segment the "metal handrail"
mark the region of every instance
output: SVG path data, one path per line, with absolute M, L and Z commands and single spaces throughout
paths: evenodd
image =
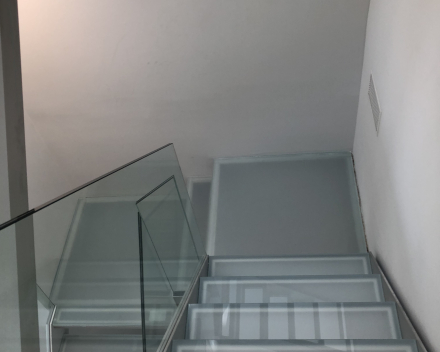
M 90 181 L 76 188 L 53 199 L 43 204 L 13 218 L 1 224 L 0 225 L 0 231 L 18 222 L 23 219 L 28 217 L 37 212 L 65 198 L 80 190 L 85 188 L 113 174 L 141 160 L 173 144 L 174 143 L 169 143 L 155 150 L 117 168 Z

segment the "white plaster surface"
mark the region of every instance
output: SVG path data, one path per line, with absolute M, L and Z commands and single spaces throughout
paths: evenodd
M 175 143 L 185 176 L 211 176 L 214 157 L 220 157 L 269 153 L 274 154 L 307 151 L 351 150 L 353 140 L 369 0 L 251 0 L 229 1 L 205 0 L 83 0 L 69 1 L 47 0 L 19 0 L 25 110 L 36 130 L 63 170 L 52 172 L 37 170 L 32 165 L 54 169 L 40 147 L 28 149 L 30 172 L 30 199 L 50 198 L 65 187 L 58 178 L 71 176 L 75 185 L 81 184 L 169 142 Z
M 354 155 L 368 243 L 371 250 L 384 267 L 405 306 L 422 334 L 429 343 L 431 352 L 440 351 L 440 305 L 439 301 L 440 285 L 439 275 L 440 265 L 440 181 L 440 21 L 440 1 L 373 0 L 370 7 L 361 90 L 354 147 Z M 382 115 L 379 134 L 376 133 L 367 94 L 369 74 L 373 74 L 382 110 Z

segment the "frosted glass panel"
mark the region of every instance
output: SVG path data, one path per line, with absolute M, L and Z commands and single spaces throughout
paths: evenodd
M 394 304 L 390 303 L 296 303 L 294 304 L 233 304 L 229 305 L 215 304 L 191 305 L 189 309 L 187 333 L 187 338 L 192 339 L 271 339 L 270 331 L 285 331 L 281 336 L 276 336 L 277 339 L 396 339 L 401 337 Z
M 209 276 L 282 276 L 305 275 L 348 275 L 371 274 L 371 270 L 368 255 L 361 254 L 350 256 L 308 256 L 286 257 L 210 257 Z
M 363 275 L 358 277 L 348 276 L 337 276 L 333 277 L 325 276 L 297 277 L 245 277 L 219 277 L 201 278 L 199 303 L 280 303 L 309 302 L 380 302 L 384 299 L 379 275 Z
M 366 247 L 351 153 L 331 153 L 238 157 L 216 159 L 213 175 L 209 222 L 208 255 L 256 255 L 261 256 L 280 255 L 329 254 L 341 254 L 366 253 Z
M 195 340 L 177 340 L 173 342 L 173 352 L 333 352 L 337 351 L 350 352 L 417 352 L 415 341 L 411 340 L 284 340 L 282 341 L 278 340 L 274 341 L 262 340 L 257 341 L 253 340 L 249 341 L 241 340 Z

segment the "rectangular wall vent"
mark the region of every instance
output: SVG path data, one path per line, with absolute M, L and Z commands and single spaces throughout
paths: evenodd
M 372 111 L 374 120 L 375 126 L 377 133 L 379 132 L 380 121 L 381 117 L 381 112 L 379 102 L 372 75 L 370 75 L 369 87 L 368 94 Z

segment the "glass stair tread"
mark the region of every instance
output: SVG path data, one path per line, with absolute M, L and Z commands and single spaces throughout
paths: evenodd
M 379 303 L 303 303 L 271 304 L 189 304 L 187 331 L 187 339 L 397 339 L 401 338 L 400 330 L 394 303 L 386 302 Z
M 370 260 L 367 254 L 358 254 L 354 255 L 309 256 L 281 257 L 226 257 L 216 256 L 210 257 L 209 270 L 209 276 L 282 276 L 305 275 L 352 275 L 371 274 Z
M 140 282 L 111 280 L 99 282 L 86 282 L 64 283 L 59 286 L 54 286 L 55 293 L 52 298 L 58 306 L 79 306 L 86 307 L 90 305 L 97 306 L 107 306 L 114 305 L 118 306 L 133 305 L 140 306 Z M 172 298 L 170 292 L 169 284 L 158 280 L 154 281 L 149 280 L 145 282 L 144 289 L 144 295 L 147 297 L 161 297 L 163 302 L 172 302 Z
M 336 351 L 353 352 L 417 352 L 417 348 L 415 340 L 257 340 L 174 340 L 172 352 L 269 352 L 332 352 Z
M 361 275 L 353 276 L 313 276 L 269 277 L 201 277 L 200 284 L 199 303 L 283 303 L 306 302 L 383 302 L 384 299 L 380 275 Z
M 139 274 L 140 264 L 139 260 L 127 261 L 93 261 L 89 260 L 79 261 L 67 260 L 63 259 L 60 263 L 62 270 L 59 274 L 58 280 L 70 282 L 78 280 L 82 281 L 87 279 L 91 280 L 116 279 L 126 279 L 139 280 Z M 193 273 L 184 265 L 183 267 L 181 262 L 174 260 L 163 260 L 162 264 L 166 268 L 173 271 L 184 270 L 184 276 L 189 276 Z M 158 274 L 156 269 L 158 265 L 157 262 L 145 259 L 143 262 L 143 266 L 146 270 L 145 277 L 152 278 L 162 278 Z M 194 261 L 187 260 L 183 263 L 190 263 L 194 264 Z
M 143 352 L 142 339 L 142 335 L 89 335 L 85 336 L 71 335 L 66 335 L 63 340 L 60 352 Z M 160 339 L 147 340 L 147 348 L 156 349 L 159 345 L 161 341 Z
M 127 327 L 141 327 L 141 310 L 140 306 L 136 307 L 110 307 L 100 308 L 90 307 L 86 308 L 78 307 L 61 307 L 56 310 L 52 326 L 65 328 L 72 327 Z M 167 327 L 176 309 L 176 305 L 154 305 L 145 307 L 145 318 L 146 326 L 163 327 Z
M 210 201 L 209 230 L 207 241 L 208 254 L 217 255 L 292 255 L 308 253 L 313 254 L 346 254 L 367 252 L 358 197 L 351 152 L 340 153 L 303 153 L 287 155 L 262 155 L 220 158 L 215 159 Z

